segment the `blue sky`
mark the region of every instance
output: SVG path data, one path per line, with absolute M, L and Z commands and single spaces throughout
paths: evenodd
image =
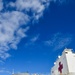
M 50 70 L 54 63 L 54 62 L 59 54 L 60 56 L 64 48 L 73 48 L 71 49 L 75 50 L 75 13 L 75 1 L 73 0 L 51 0 L 53 1 L 47 0 L 10 0 L 0 0 L 0 74 L 3 75 L 11 75 L 11 71 L 12 72 L 14 68 L 14 71 L 15 73 L 22 72 L 36 73 L 50 73 Z

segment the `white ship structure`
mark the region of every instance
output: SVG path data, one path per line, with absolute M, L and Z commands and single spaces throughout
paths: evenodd
M 51 70 L 51 75 L 75 75 L 75 52 L 74 54 L 72 49 L 64 49 L 64 51 L 63 51 L 61 56 L 58 56 L 58 58 L 54 64 L 54 65 Z
M 28 73 L 18 73 L 16 74 L 11 74 L 14 75 L 31 75 Z

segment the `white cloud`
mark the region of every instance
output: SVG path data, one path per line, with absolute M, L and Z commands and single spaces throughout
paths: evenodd
M 18 11 L 25 11 L 25 13 L 28 12 L 32 11 L 30 12 L 32 12 L 32 16 L 33 18 L 38 20 L 43 14 L 43 12 L 45 9 L 46 8 L 49 6 L 49 0 L 16 0 L 16 2 L 15 3 L 11 2 L 10 1 L 10 6 L 15 7 L 16 7 Z
M 26 32 L 27 31 L 29 27 L 24 28 L 20 27 L 24 24 L 26 25 L 29 20 L 29 19 L 28 15 L 25 14 L 21 12 L 17 11 L 12 11 L 14 12 L 9 12 L 1 13 L 0 18 L 0 58 L 5 59 L 9 57 L 10 55 L 6 52 L 11 48 L 17 48 L 17 44 L 18 44 L 21 38 L 26 37 L 25 31 Z
M 14 2 L 10 2 L 7 6 L 7 7 L 11 6 L 9 7 L 15 7 L 15 3 Z
M 37 20 L 42 16 L 44 11 L 49 5 L 49 0 L 17 0 L 14 2 L 9 2 L 8 5 L 5 5 L 6 9 L 7 8 L 9 9 L 2 11 L 4 12 L 0 12 L 0 56 L 1 59 L 5 59 L 11 56 L 8 52 L 11 48 L 16 49 L 17 49 L 17 45 L 20 41 L 22 38 L 28 36 L 24 33 L 29 29 L 29 25 L 28 27 L 27 24 L 31 19 L 36 20 Z M 3 9 L 3 2 L 4 1 L 0 0 L 0 11 Z M 30 40 L 34 42 L 38 39 L 38 36 L 37 36 L 32 39 Z M 32 16 L 29 15 L 29 12 L 33 13 L 32 14 Z M 10 6 L 11 10 L 10 12 L 9 8 Z M 14 8 L 17 10 L 12 9 Z
M 49 6 L 50 2 L 51 1 L 55 1 L 53 0 L 15 0 L 15 2 L 8 2 L 8 4 L 4 3 L 4 1 L 0 0 L 0 58 L 5 59 L 11 56 L 8 52 L 10 49 L 11 48 L 17 49 L 17 45 L 23 37 L 27 37 L 26 36 L 25 32 L 29 29 L 29 25 L 28 27 L 27 24 L 30 20 L 38 20 L 42 15 L 43 17 L 44 10 Z M 32 39 L 32 41 L 36 41 L 38 38 L 39 37 Z M 30 16 L 29 12 L 30 14 L 30 11 L 32 15 Z M 1 13 L 2 9 L 4 9 L 3 12 L 2 11 Z M 21 27 L 24 26 L 25 26 L 25 28 Z M 4 6 L 3 8 L 3 4 L 5 4 Z M 16 9 L 13 9 L 14 8 Z
M 30 39 L 25 45 L 26 46 L 33 45 L 37 44 L 36 43 L 39 39 L 39 34 L 35 36 Z
M 60 33 L 58 33 L 54 34 L 54 35 L 50 40 L 46 41 L 45 40 L 45 45 L 50 46 L 52 48 L 54 49 L 52 50 L 58 50 L 67 46 L 71 43 L 73 39 L 72 35 L 68 34 L 70 35 L 66 34 L 65 35 Z
M 0 73 L 12 74 L 12 73 L 4 68 L 2 69 L 0 69 Z

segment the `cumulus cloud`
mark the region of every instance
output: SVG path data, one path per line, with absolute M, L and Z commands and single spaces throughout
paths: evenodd
M 57 33 L 53 35 L 53 37 L 46 41 L 45 40 L 45 45 L 49 46 L 50 47 L 54 49 L 52 50 L 58 50 L 63 48 L 67 46 L 71 43 L 73 39 L 72 35 L 69 34 L 68 36 L 68 34 L 64 35 L 60 33 Z

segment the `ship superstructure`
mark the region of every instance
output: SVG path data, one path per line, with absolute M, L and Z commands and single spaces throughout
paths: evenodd
M 75 53 L 73 53 L 72 49 L 66 49 L 68 48 L 64 49 L 64 51 L 63 51 L 61 56 L 58 56 L 58 58 L 54 64 L 54 65 L 51 70 L 51 75 L 75 75 Z
M 14 75 L 31 75 L 28 73 L 18 73 L 16 74 L 11 74 Z

